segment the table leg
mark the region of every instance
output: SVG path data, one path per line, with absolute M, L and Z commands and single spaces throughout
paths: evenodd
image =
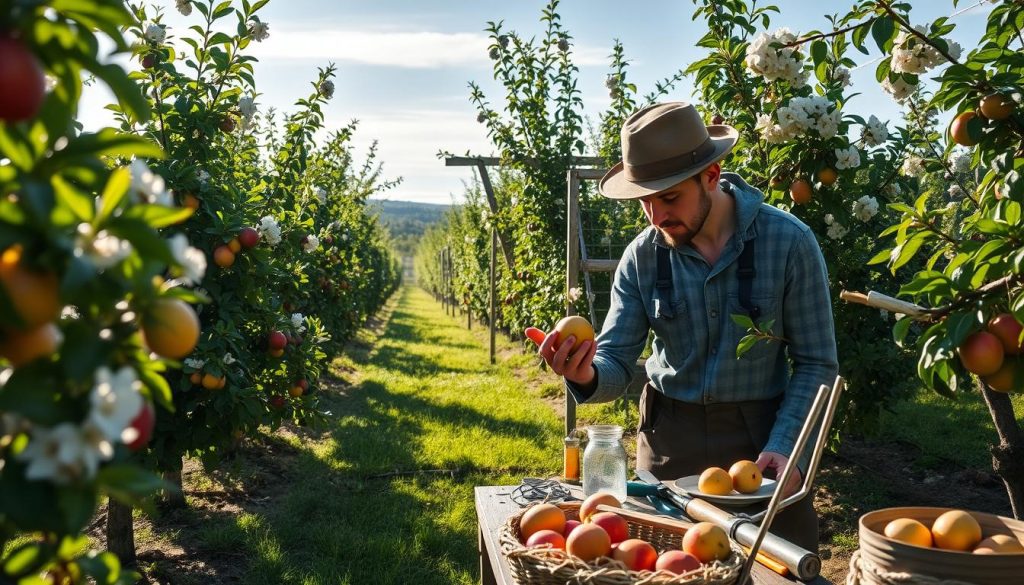
M 480 571 L 480 579 L 481 585 L 498 585 L 494 573 L 494 569 L 491 564 L 483 533 L 482 528 L 478 527 L 478 548 Z

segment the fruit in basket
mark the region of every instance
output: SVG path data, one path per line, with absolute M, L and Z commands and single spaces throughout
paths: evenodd
M 654 566 L 658 559 L 658 554 L 652 544 L 640 539 L 627 539 L 618 544 L 612 552 L 612 558 L 626 565 L 630 570 L 637 571 L 654 570 Z
M 730 493 L 733 488 L 733 480 L 729 473 L 720 467 L 710 467 L 703 472 L 698 481 L 698 490 L 703 493 L 710 495 L 725 495 Z
M 568 537 L 574 529 L 582 524 L 580 521 L 574 520 L 566 520 L 565 527 L 563 531 L 563 536 Z
M 701 564 L 700 560 L 695 556 L 687 552 L 680 550 L 672 550 L 664 552 L 660 555 L 655 564 L 655 570 L 662 570 L 679 575 L 700 568 Z
M 892 539 L 909 544 L 924 547 L 931 548 L 933 544 L 931 531 L 923 524 L 915 519 L 905 518 L 899 518 L 889 522 L 884 529 L 885 536 Z
M 1009 553 L 1024 554 L 1024 545 L 1016 537 L 1006 534 L 996 534 L 983 539 L 972 552 L 976 554 L 1004 554 Z
M 728 536 L 723 528 L 709 522 L 700 522 L 687 529 L 682 541 L 682 550 L 693 555 L 703 563 L 719 560 L 723 560 L 729 557 L 731 550 Z
M 526 540 L 535 533 L 542 530 L 551 530 L 560 534 L 564 531 L 565 519 L 564 512 L 558 507 L 552 504 L 543 503 L 532 507 L 525 511 L 520 520 L 520 531 L 522 539 Z
M 939 548 L 950 550 L 967 551 L 973 550 L 982 538 L 981 528 L 977 520 L 967 512 L 960 510 L 951 510 L 944 513 L 936 519 L 931 528 L 932 535 L 935 545 Z
M 611 542 L 608 534 L 602 527 L 588 522 L 576 528 L 568 538 L 566 542 L 566 550 L 569 554 L 577 557 L 585 561 L 590 561 L 609 554 L 611 549 Z
M 551 549 L 565 550 L 566 543 L 565 538 L 561 533 L 551 530 L 540 530 L 532 534 L 527 540 L 525 544 L 529 547 L 548 545 Z
M 590 516 L 597 512 L 597 507 L 602 504 L 618 508 L 621 508 L 621 503 L 614 495 L 609 492 L 599 491 L 587 497 L 581 505 L 579 512 L 580 520 L 585 523 L 589 521 Z
M 626 540 L 629 536 L 629 527 L 627 521 L 622 517 L 612 512 L 598 512 L 591 516 L 589 522 L 597 525 L 603 528 L 608 534 L 612 544 L 618 543 Z
M 762 481 L 762 475 L 760 470 L 754 462 L 749 460 L 741 460 L 733 464 L 729 470 L 733 488 L 738 492 L 746 494 L 755 492 L 760 488 Z
M 559 344 L 570 336 L 575 336 L 575 341 L 571 351 L 576 351 L 585 340 L 593 341 L 595 337 L 593 326 L 584 318 L 579 316 L 568 316 L 559 321 L 555 326 L 554 331 L 559 334 L 556 340 L 556 344 Z

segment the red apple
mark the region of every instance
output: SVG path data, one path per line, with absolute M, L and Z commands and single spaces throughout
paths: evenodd
M 529 547 L 544 545 L 548 545 L 554 549 L 565 550 L 565 537 L 561 534 L 553 530 L 545 529 L 533 533 L 527 540 L 525 544 Z
M 297 380 L 294 384 L 303 388 L 303 390 L 308 390 L 309 386 L 309 385 L 308 381 L 304 379 Z
M 630 570 L 637 571 L 648 571 L 653 570 L 658 559 L 658 554 L 652 544 L 640 539 L 628 539 L 623 541 L 613 548 L 612 554 L 612 558 L 621 562 L 627 566 Z
M 243 227 L 239 232 L 237 237 L 239 241 L 244 248 L 252 248 L 256 246 L 260 238 L 259 234 L 256 229 L 249 227 Z
M 136 416 L 131 422 L 128 428 L 135 431 L 127 434 L 132 438 L 126 445 L 130 451 L 137 451 L 144 447 L 149 442 L 152 437 L 153 431 L 155 424 L 155 411 L 153 406 L 148 400 L 144 400 L 142 407 Z
M 565 527 L 563 533 L 564 536 L 568 537 L 572 531 L 574 529 L 582 524 L 582 523 L 576 520 L 566 520 Z
M 697 569 L 701 566 L 700 560 L 695 556 L 681 550 L 671 550 L 664 553 L 658 558 L 655 564 L 655 570 L 664 570 L 679 575 Z
M 988 324 L 987 331 L 997 337 L 1001 341 L 1006 355 L 1019 355 L 1023 348 L 1020 339 L 1023 327 L 1015 318 L 1012 313 L 1001 313 L 993 318 Z
M 274 395 L 270 397 L 269 402 L 272 407 L 276 409 L 282 409 L 285 405 L 285 399 L 283 395 Z
M 599 512 L 594 514 L 590 517 L 589 522 L 600 526 L 608 533 L 611 543 L 617 543 L 626 540 L 629 536 L 629 527 L 627 521 L 622 517 L 612 512 Z
M 279 331 L 272 331 L 268 337 L 268 347 L 273 350 L 279 350 L 284 348 L 287 344 L 287 338 L 283 332 Z
M 30 119 L 36 115 L 45 97 L 45 81 L 44 72 L 36 56 L 20 41 L 4 36 L 0 36 L 0 88 L 4 88 L 0 93 L 0 121 L 15 122 Z

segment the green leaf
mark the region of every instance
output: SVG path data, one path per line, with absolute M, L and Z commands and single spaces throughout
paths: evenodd
M 124 217 L 129 218 L 138 219 L 155 228 L 162 228 L 180 223 L 185 220 L 193 214 L 193 210 L 189 208 L 167 207 L 160 205 L 136 205 L 124 213 Z
M 904 341 L 908 333 L 913 322 L 913 320 L 904 316 L 903 318 L 898 319 L 893 327 L 893 339 L 896 345 L 904 349 Z
M 819 39 L 811 42 L 810 52 L 814 65 L 816 66 L 826 61 L 828 52 L 827 44 L 823 40 Z
M 736 350 L 736 358 L 739 359 L 759 341 L 758 337 L 754 335 L 746 335 L 738 342 Z
M 754 329 L 754 324 L 752 320 L 748 315 L 742 314 L 732 314 L 730 316 L 733 322 L 742 327 L 749 329 Z
M 879 49 L 883 54 L 889 52 L 891 41 L 896 30 L 895 24 L 891 17 L 887 16 L 879 16 L 873 23 L 871 27 L 871 34 Z
M 100 196 L 101 205 L 96 220 L 97 224 L 100 225 L 107 219 L 122 201 L 130 188 L 131 180 L 130 170 L 126 167 L 120 167 L 112 172 Z

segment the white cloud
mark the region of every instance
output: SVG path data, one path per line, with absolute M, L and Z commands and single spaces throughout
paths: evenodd
M 267 41 L 255 46 L 250 45 L 252 54 L 259 59 L 309 59 L 359 63 L 371 65 L 419 68 L 433 68 L 486 63 L 489 40 L 483 33 L 446 33 L 422 31 L 310 30 L 293 30 L 277 30 Z

